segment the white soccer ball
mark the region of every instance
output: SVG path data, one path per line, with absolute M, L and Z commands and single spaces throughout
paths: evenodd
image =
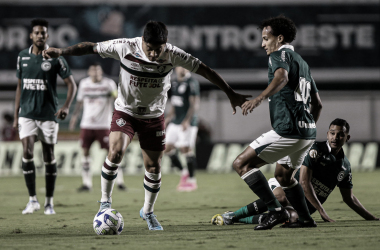
M 124 221 L 122 216 L 117 210 L 113 209 L 103 209 L 96 214 L 93 221 L 93 227 L 96 234 L 101 235 L 118 235 L 122 232 L 124 225 Z

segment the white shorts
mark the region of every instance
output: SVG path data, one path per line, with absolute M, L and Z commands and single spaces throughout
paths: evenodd
M 294 169 L 300 168 L 306 154 L 313 144 L 314 140 L 299 139 L 285 138 L 279 135 L 273 130 L 263 134 L 251 143 L 250 147 L 254 149 L 259 158 L 263 160 L 268 163 L 272 163 L 277 162 L 280 164 L 286 164 L 290 167 Z
M 194 148 L 195 146 L 198 129 L 198 127 L 196 126 L 192 126 L 188 127 L 184 132 L 182 126 L 183 125 L 170 123 L 166 129 L 166 145 L 172 144 L 173 145 L 178 148 L 187 147 Z
M 59 124 L 54 121 L 40 121 L 22 117 L 19 117 L 18 122 L 19 137 L 22 139 L 26 137 L 36 135 L 38 140 L 48 144 L 56 144 L 57 142 L 57 136 L 59 128 Z

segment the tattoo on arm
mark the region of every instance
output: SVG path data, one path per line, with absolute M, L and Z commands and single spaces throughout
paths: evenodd
M 83 42 L 78 44 L 65 48 L 62 49 L 62 55 L 71 55 L 78 56 L 90 54 L 96 54 L 96 43 L 88 42 Z

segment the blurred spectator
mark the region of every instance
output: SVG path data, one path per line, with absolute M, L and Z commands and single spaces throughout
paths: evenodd
M 2 136 L 2 140 L 5 141 L 15 141 L 17 138 L 17 133 L 16 129 L 13 129 L 13 119 L 14 119 L 12 115 L 8 113 L 4 113 L 3 116 L 3 120 L 4 122 L 2 128 L 1 126 Z

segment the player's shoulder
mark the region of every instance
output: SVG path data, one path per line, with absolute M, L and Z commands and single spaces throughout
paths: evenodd
M 345 167 L 349 170 L 351 170 L 351 165 L 347 157 L 347 156 L 344 155 L 343 162 L 344 167 Z
M 186 60 L 189 55 L 185 51 L 180 48 L 169 43 L 166 43 L 165 51 L 164 52 L 171 57 L 181 57 L 182 59 Z
M 317 141 L 316 140 L 310 149 L 308 154 L 310 158 L 316 159 L 320 157 L 324 154 L 328 153 L 328 151 L 327 146 L 325 141 L 321 142 Z
M 21 56 L 25 56 L 28 55 L 28 57 L 30 53 L 28 52 L 30 52 L 30 48 L 26 48 L 26 49 L 20 51 L 19 54 L 20 58 Z

